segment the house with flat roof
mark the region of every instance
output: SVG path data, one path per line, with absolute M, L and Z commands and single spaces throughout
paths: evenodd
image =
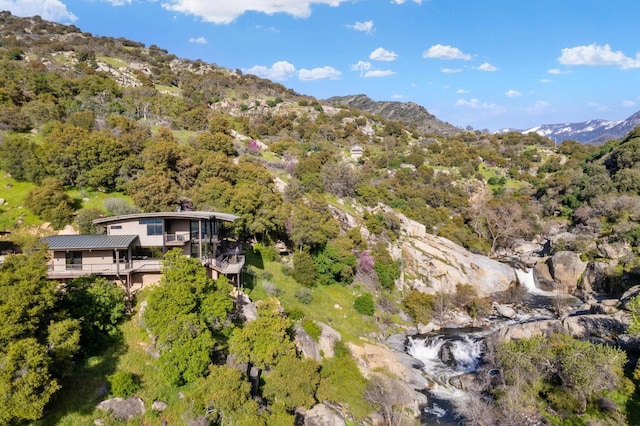
M 94 220 L 95 224 L 105 227 L 105 235 L 56 235 L 43 238 L 43 242 L 47 243 L 51 254 L 48 273 L 49 278 L 62 281 L 82 276 L 96 275 L 122 282 L 128 288 L 137 285 L 141 286 L 159 281 L 163 256 L 166 251 L 176 248 L 181 249 L 184 255 L 199 259 L 207 268 L 210 277 L 216 279 L 222 274 L 237 286 L 242 284 L 242 275 L 245 259 L 241 245 L 234 237 L 228 225 L 238 218 L 234 215 L 216 212 L 190 211 L 142 213 L 107 217 Z

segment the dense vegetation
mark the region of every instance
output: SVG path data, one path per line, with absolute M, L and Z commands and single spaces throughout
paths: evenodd
M 209 280 L 199 264 L 169 253 L 161 285 L 139 297 L 149 304 L 142 318 L 160 350 L 153 371 L 109 371 L 113 395 L 146 392 L 153 398 L 176 399 L 161 388 L 184 392 L 185 398 L 175 403 L 181 415 L 202 416 L 217 424 L 292 424 L 295 408 L 330 400 L 357 422 L 376 410 L 391 424 L 403 407 L 385 405 L 379 396 L 394 394 L 393 384 L 384 375 L 368 381 L 361 375 L 345 344 L 335 348 L 336 357 L 318 362 L 301 358 L 292 339 L 293 324 L 301 323 L 312 334 L 317 321 L 328 321 L 328 299 L 345 311 L 332 323 L 348 341 L 370 332 L 385 335 L 407 325 L 401 310 L 417 325 L 445 315 L 448 310 L 462 310 L 475 318 L 485 315 L 491 306 L 462 282 L 454 295 L 431 295 L 395 286 L 405 267 L 390 254 L 389 245 L 400 237 L 400 213 L 424 225 L 427 231 L 453 240 L 474 252 L 491 255 L 508 253 L 516 241 L 562 229 L 576 237 L 558 242 L 552 250 L 572 249 L 591 261 L 601 256 L 593 242 L 624 244 L 630 252 L 602 277 L 603 289 L 618 295 L 636 282 L 640 273 L 640 130 L 601 146 L 585 146 L 568 140 L 560 145 L 534 134 L 492 134 L 462 130 L 454 137 L 423 133 L 409 125 L 347 108 L 331 107 L 272 82 L 198 61 L 181 60 L 156 46 L 87 34 L 72 26 L 52 24 L 37 18 L 21 19 L 0 13 L 0 166 L 7 184 L 1 193 L 6 202 L 0 205 L 1 231 L 11 231 L 16 240 L 29 233 L 28 224 L 47 221 L 54 230 L 72 224 L 83 232 L 98 233 L 90 220 L 102 215 L 139 211 L 173 211 L 177 207 L 228 212 L 241 216 L 234 229 L 252 253 L 247 291 L 262 301 L 258 319 L 243 326 L 235 316 L 228 282 Z M 73 366 L 88 368 L 94 359 L 122 347 L 125 314 L 124 297 L 117 288 L 101 280 L 73 281 L 63 293 L 47 279 L 43 253 L 23 246 L 24 254 L 8 257 L 0 268 L 0 345 L 2 402 L 0 423 L 39 419 L 57 390 L 69 381 Z M 550 417 L 573 420 L 572 413 L 604 411 L 612 395 L 629 394 L 622 376 L 623 356 L 614 350 L 559 338 L 552 341 L 537 340 L 497 348 L 496 363 L 504 379 L 491 395 L 503 415 L 521 402 L 527 410 L 548 410 Z M 223 364 L 230 352 L 241 362 L 250 362 L 268 372 L 260 392 L 265 410 L 259 410 L 245 374 Z M 592 390 L 580 383 L 594 371 L 573 369 L 568 360 L 578 357 L 603 359 L 608 379 Z M 535 376 L 523 382 L 516 358 L 536 352 Z M 283 242 L 294 253 L 281 261 L 274 247 Z M 348 149 L 357 144 L 365 148 L 363 157 L 353 158 Z

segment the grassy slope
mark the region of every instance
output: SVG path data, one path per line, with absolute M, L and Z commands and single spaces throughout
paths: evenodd
M 90 358 L 62 383 L 63 389 L 59 391 L 49 405 L 45 416 L 35 426 L 56 425 L 80 426 L 93 424 L 94 419 L 103 419 L 106 425 L 117 424 L 122 425 L 126 422 L 116 422 L 107 414 L 95 408 L 98 403 L 111 396 L 106 395 L 108 383 L 107 377 L 117 371 L 123 371 L 135 374 L 141 379 L 141 390 L 136 394 L 144 400 L 147 413 L 125 424 L 140 425 L 184 424 L 182 406 L 179 402 L 179 392 L 188 389 L 188 386 L 178 388 L 166 384 L 155 361 L 145 350 L 152 344 L 150 338 L 138 322 L 138 303 L 131 318 L 121 326 L 124 338 L 122 343 L 116 347 L 111 348 L 103 354 Z M 151 410 L 151 405 L 156 400 L 161 400 L 168 403 L 168 409 L 162 413 L 156 413 Z M 138 301 L 144 300 L 145 293 L 138 293 Z

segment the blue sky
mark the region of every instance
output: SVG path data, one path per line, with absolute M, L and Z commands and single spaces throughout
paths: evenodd
M 300 93 L 320 98 L 363 93 L 375 100 L 411 101 L 422 105 L 439 118 L 457 126 L 494 130 L 507 127 L 525 129 L 541 124 L 585 121 L 594 118 L 621 120 L 640 110 L 640 38 L 636 31 L 640 0 L 243 0 L 0 0 L 0 10 L 9 10 L 17 16 L 39 15 L 45 19 L 76 25 L 83 31 L 100 36 L 123 37 L 163 48 L 180 57 L 201 60 L 274 80 Z

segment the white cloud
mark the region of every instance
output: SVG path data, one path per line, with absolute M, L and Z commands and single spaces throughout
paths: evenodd
M 504 94 L 508 97 L 518 97 L 523 95 L 519 92 L 519 91 L 511 89 Z
M 371 69 L 371 63 L 363 61 L 359 61 L 355 64 L 351 65 L 351 70 L 360 72 L 361 76 L 363 76 L 365 72 Z
M 191 0 L 166 0 L 161 4 L 165 9 L 199 17 L 205 21 L 217 24 L 227 24 L 232 22 L 240 16 L 249 11 L 264 13 L 268 15 L 279 13 L 285 13 L 297 18 L 308 18 L 311 14 L 311 6 L 317 4 L 323 4 L 335 7 L 349 0 L 237 0 L 229 1 Z
M 499 69 L 498 68 L 491 64 L 487 62 L 483 62 L 478 68 L 477 66 L 477 70 L 482 71 L 491 72 L 496 71 Z
M 467 61 L 472 59 L 472 55 L 463 53 L 460 49 L 447 45 L 436 44 L 432 46 L 422 54 L 423 58 L 430 58 L 451 60 L 452 59 L 458 59 Z
M 22 17 L 26 17 L 38 15 L 44 19 L 57 22 L 66 23 L 74 22 L 78 19 L 73 13 L 69 11 L 64 3 L 59 0 L 0 0 L 0 10 L 5 10 L 9 11 L 14 15 Z
M 391 62 L 396 60 L 398 56 L 395 52 L 389 51 L 381 47 L 379 47 L 372 52 L 369 56 L 370 59 L 377 61 Z
M 441 72 L 450 74 L 454 73 L 458 73 L 462 72 L 462 69 L 455 68 L 443 68 L 442 67 Z
M 326 79 L 334 80 L 339 79 L 342 73 L 334 68 L 329 66 L 323 66 L 325 67 L 320 67 L 309 70 L 310 69 L 303 69 L 299 70 L 298 75 L 298 79 L 305 81 L 317 80 Z
M 635 106 L 636 104 L 636 102 L 631 100 L 623 100 L 622 104 L 624 108 L 625 107 L 630 108 Z
M 608 44 L 602 46 L 594 44 L 586 46 L 579 46 L 571 48 L 566 48 L 562 49 L 558 62 L 564 65 L 610 66 L 616 66 L 622 69 L 640 68 L 640 53 L 637 53 L 635 59 L 628 57 L 621 51 L 613 51 Z
M 491 103 L 481 102 L 476 98 L 468 100 L 463 99 L 459 99 L 455 104 L 456 106 L 472 108 L 473 109 L 477 109 L 490 110 L 497 111 L 501 109 L 497 104 Z
M 459 89 L 455 92 L 458 94 L 466 94 L 470 93 L 470 91 L 463 89 Z
M 556 68 L 552 68 L 554 69 L 549 69 L 547 72 L 552 75 L 559 75 L 570 74 L 571 72 L 571 70 L 563 70 Z
M 114 6 L 122 6 L 126 4 L 131 4 L 131 0 L 106 0 Z
M 385 77 L 390 76 L 395 74 L 395 72 L 390 70 L 370 70 L 366 72 L 365 71 L 364 76 L 365 78 L 374 77 Z
M 403 95 L 399 94 L 394 94 L 390 97 L 393 99 L 403 99 L 404 97 Z
M 188 39 L 190 43 L 203 44 L 207 44 L 208 42 L 206 38 L 204 37 L 198 37 L 196 38 L 192 37 Z
M 530 114 L 539 115 L 537 114 L 542 114 L 548 111 L 550 106 L 551 105 L 547 102 L 542 100 L 537 100 L 533 106 L 527 108 L 527 112 Z
M 408 0 L 395 0 L 393 1 L 397 4 L 403 4 Z M 422 2 L 422 0 L 412 0 L 413 2 L 417 4 L 421 4 Z
M 351 28 L 355 30 L 363 32 L 367 34 L 372 34 L 374 30 L 374 23 L 371 19 L 367 21 L 363 22 L 357 22 L 352 25 L 347 26 Z
M 253 74 L 259 77 L 265 78 L 273 80 L 285 80 L 291 77 L 296 74 L 296 69 L 294 65 L 289 63 L 286 61 L 280 61 L 275 63 L 270 67 L 259 65 L 254 66 L 248 69 L 243 70 L 244 73 Z
M 551 83 L 553 80 L 546 78 L 544 78 L 540 80 L 542 84 L 543 83 Z

